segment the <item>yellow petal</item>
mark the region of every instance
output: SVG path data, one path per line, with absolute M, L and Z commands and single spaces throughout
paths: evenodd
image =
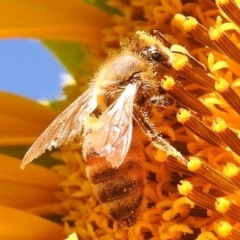
M 64 239 L 65 235 L 63 233 L 63 227 L 57 224 L 37 216 L 11 208 L 3 206 L 0 206 L 0 239 L 9 240 L 17 239 L 20 240 L 28 240 L 32 239 L 37 240 L 47 240 L 60 239 Z
M 3 31 L 0 31 L 0 38 L 14 38 L 18 37 L 29 38 L 36 38 L 43 39 L 60 40 L 74 42 L 85 43 L 94 44 L 99 43 L 99 39 L 102 39 L 103 35 L 101 31 L 101 30 L 93 28 L 82 26 L 46 26 L 42 28 L 35 27 L 27 28 L 25 28 L 7 29 Z
M 68 40 L 82 42 L 98 42 L 101 36 L 102 36 L 101 29 L 110 26 L 109 15 L 105 12 L 88 4 L 83 1 L 77 0 L 64 1 L 52 0 L 47 1 L 39 0 L 34 1 L 28 0 L 24 1 L 14 0 L 10 1 L 6 0 L 2 0 L 0 3 L 1 14 L 0 29 L 0 38 L 17 37 L 21 37 L 49 39 L 55 39 Z
M 56 203 L 56 198 L 53 194 L 57 191 L 59 183 L 63 180 L 59 175 L 48 169 L 32 164 L 29 165 L 24 171 L 20 169 L 20 165 L 21 161 L 15 158 L 0 154 L 0 195 L 0 204 L 6 206 L 13 207 L 26 210 Z
M 59 113 L 49 108 L 43 106 L 29 99 L 19 96 L 10 93 L 0 92 L 0 102 L 5 104 L 0 104 L 0 145 L 14 145 L 19 144 L 23 145 L 30 144 L 36 139 L 58 114 Z

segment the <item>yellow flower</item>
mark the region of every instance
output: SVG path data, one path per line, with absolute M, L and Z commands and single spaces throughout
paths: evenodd
M 20 160 L 16 157 L 23 155 L 24 148 L 15 146 L 31 144 L 37 136 L 52 119 L 56 116 L 56 112 L 27 99 L 10 94 L 1 92 L 0 97 L 2 103 L 0 107 L 1 116 L 0 120 L 1 124 L 0 130 L 1 134 L 1 169 L 0 180 L 1 184 L 0 199 L 0 206 L 1 210 L 0 216 L 1 220 L 0 239 L 52 239 L 52 236 L 56 236 L 56 238 L 63 238 L 64 234 L 61 226 L 55 223 L 39 217 L 37 215 L 62 211 L 62 207 L 56 202 L 56 198 L 51 193 L 57 191 L 58 186 L 62 179 L 59 175 L 48 169 L 35 165 L 31 165 L 29 169 L 24 172 L 19 169 Z M 39 226 L 45 228 L 44 232 L 39 230 Z M 42 115 L 41 111 L 45 112 L 45 115 Z
M 0 211 L 1 224 L 0 229 L 0 239 L 63 239 L 67 237 L 68 233 L 64 231 L 63 223 L 58 220 L 67 213 L 60 200 L 63 194 L 60 190 L 59 185 L 64 179 L 61 175 L 50 170 L 50 166 L 56 164 L 56 161 L 45 156 L 40 162 L 44 167 L 33 165 L 24 172 L 19 169 L 21 159 L 28 148 L 45 128 L 58 114 L 58 112 L 40 105 L 27 99 L 11 94 L 1 92 L 0 121 L 1 162 L 0 179 L 1 182 Z M 82 1 L 75 0 L 71 1 L 39 1 L 1 1 L 0 5 L 1 11 L 0 32 L 0 38 L 16 38 L 20 37 L 41 39 L 48 47 L 52 49 L 69 71 L 76 77 L 81 71 L 80 67 L 77 67 L 84 58 L 84 49 L 91 47 L 89 51 L 99 55 L 100 50 L 99 46 L 99 39 L 103 38 L 102 28 L 111 26 L 109 14 Z M 66 56 L 71 51 L 71 59 Z M 63 46 L 65 51 L 60 51 Z
M 60 2 L 55 0 L 47 1 L 41 1 L 41 0 L 33 2 L 29 0 L 23 2 L 15 1 L 8 2 L 10 1 L 3 0 L 1 1 L 2 19 L 0 26 L 2 30 L 0 36 L 0 38 L 10 38 L 23 37 L 27 38 L 52 39 L 82 43 L 98 44 L 103 35 L 101 30 L 103 27 L 110 26 L 108 14 L 105 13 L 98 9 L 91 6 L 83 1 L 73 0 L 70 2 Z
M 145 196 L 148 202 L 148 207 L 139 218 L 135 225 L 127 229 L 123 228 L 117 223 L 110 220 L 102 205 L 96 200 L 89 182 L 85 176 L 85 168 L 78 146 L 74 144 L 62 147 L 51 155 L 63 163 L 55 162 L 51 170 L 32 164 L 22 173 L 18 168 L 19 160 L 3 155 L 3 167 L 0 177 L 4 191 L 1 192 L 0 204 L 2 221 L 6 224 L 0 232 L 2 236 L 38 239 L 59 239 L 75 231 L 80 239 L 152 239 L 156 240 L 173 239 L 236 239 L 240 238 L 239 221 L 240 217 L 239 198 L 239 164 L 240 160 L 239 123 L 240 104 L 239 91 L 239 28 L 240 22 L 238 17 L 240 12 L 237 1 L 229 0 L 218 0 L 216 5 L 212 0 L 198 1 L 175 1 L 171 0 L 155 1 L 124 1 L 110 0 L 107 4 L 118 9 L 122 13 L 110 16 L 114 24 L 114 28 L 109 25 L 109 16 L 94 12 L 95 21 L 85 15 L 77 14 L 81 6 L 88 6 L 76 0 L 67 5 L 52 1 L 36 4 L 28 3 L 24 6 L 16 1 L 12 1 L 11 5 L 3 2 L 7 7 L 2 18 L 6 20 L 2 37 L 15 37 L 20 36 L 63 40 L 89 44 L 95 47 L 94 54 L 100 56 L 110 48 L 115 48 L 123 38 L 131 36 L 138 30 L 149 32 L 155 29 L 160 30 L 173 45 L 170 49 L 172 53 L 172 66 L 176 73 L 176 79 L 167 76 L 162 81 L 162 88 L 179 101 L 178 112 L 174 109 L 166 109 L 158 115 L 158 129 L 171 139 L 171 144 L 185 156 L 188 161 L 186 165 L 179 163 L 173 156 L 166 159 L 162 153 L 150 144 L 145 148 L 148 159 L 144 165 L 146 176 Z M 1 106 L 2 122 L 0 129 L 2 145 L 19 145 L 30 144 L 33 140 L 56 115 L 54 111 L 35 104 L 25 99 L 6 94 L 0 94 L 2 102 L 8 102 L 7 106 Z M 66 94 L 72 98 L 74 94 L 71 88 L 66 88 Z M 61 216 L 61 224 L 54 223 L 55 216 Z M 17 13 L 22 14 L 18 21 L 12 21 Z M 77 83 L 81 85 L 81 76 L 76 75 Z M 96 31 L 94 37 L 89 30 L 94 28 Z M 189 53 L 182 47 L 175 44 L 180 44 L 188 49 Z M 12 16 L 7 13 L 11 6 L 9 14 L 15 9 Z M 83 12 L 98 10 L 92 8 Z M 76 34 L 75 29 L 84 34 Z M 97 45 L 102 46 L 97 50 Z M 17 109 L 18 104 L 21 108 Z

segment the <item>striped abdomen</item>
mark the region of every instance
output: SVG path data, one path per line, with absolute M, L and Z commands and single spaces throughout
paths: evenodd
M 126 157 L 122 165 L 117 168 L 113 168 L 109 162 L 103 157 L 93 156 L 93 154 L 90 156 L 86 155 L 87 169 L 86 167 L 87 176 L 91 182 L 93 186 L 96 195 L 99 201 L 104 204 L 111 217 L 122 225 L 126 226 L 130 226 L 134 224 L 137 220 L 138 216 L 142 211 L 144 207 L 143 205 L 144 195 L 144 184 L 145 178 L 144 173 L 142 168 L 143 154 L 137 146 L 132 144 Z

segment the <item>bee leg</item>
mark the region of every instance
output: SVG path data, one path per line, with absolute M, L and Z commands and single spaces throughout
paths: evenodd
M 166 153 L 167 156 L 171 156 L 175 158 L 183 164 L 185 165 L 187 164 L 187 160 L 183 157 L 181 153 L 179 152 L 170 144 L 164 139 L 163 138 L 161 134 L 156 128 L 149 118 L 148 114 L 141 109 L 138 105 L 134 105 L 134 119 L 141 128 L 143 132 L 147 135 L 150 140 L 155 147 Z
M 160 113 L 163 109 L 164 109 L 168 107 L 175 106 L 176 104 L 175 100 L 174 99 L 170 97 L 166 97 L 165 95 L 161 94 L 161 95 L 150 97 L 152 98 L 147 99 L 144 105 L 146 105 L 141 109 L 145 109 L 143 110 L 148 113 L 148 117 L 151 118 L 152 116 L 152 110 L 154 106 Z
M 169 106 L 172 106 L 175 102 L 175 100 L 173 98 L 164 96 L 165 95 L 158 95 L 160 96 L 155 96 L 149 99 L 147 103 L 148 106 L 153 106 L 161 108 L 165 108 Z

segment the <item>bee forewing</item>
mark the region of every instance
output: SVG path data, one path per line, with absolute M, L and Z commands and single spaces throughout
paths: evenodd
M 24 169 L 25 165 L 45 152 L 46 149 L 51 150 L 53 146 L 56 148 L 70 141 L 74 140 L 74 138 L 82 132 L 82 126 L 91 113 L 97 106 L 97 94 L 94 88 L 90 88 L 86 91 L 70 105 L 56 118 L 33 144 L 24 157 L 21 166 L 22 169 Z
M 83 149 L 94 149 L 95 152 L 101 156 L 106 156 L 107 161 L 111 163 L 113 167 L 117 167 L 121 165 L 125 158 L 130 146 L 132 138 L 132 131 L 133 107 L 135 95 L 139 85 L 134 83 L 127 86 L 119 98 L 111 105 L 108 108 L 100 117 L 97 121 L 97 128 L 93 126 L 87 126 L 86 130 L 86 134 L 84 138 L 84 144 Z

